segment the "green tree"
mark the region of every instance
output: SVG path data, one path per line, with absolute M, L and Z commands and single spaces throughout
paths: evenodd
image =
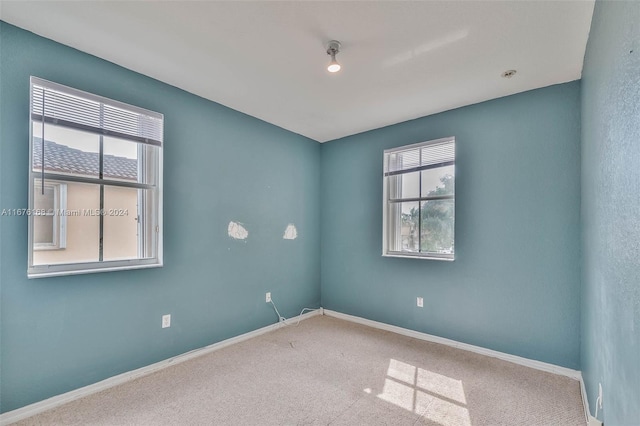
M 419 206 L 413 208 L 407 213 L 401 213 L 402 227 L 410 230 L 405 244 L 411 249 L 417 248 L 419 239 L 421 252 L 453 252 L 454 244 L 454 200 L 444 199 L 442 200 L 430 200 L 421 202 Z M 440 178 L 441 184 L 427 194 L 430 197 L 454 194 L 454 175 L 445 175 Z M 420 231 L 420 237 L 417 236 Z
M 454 247 L 454 205 L 453 200 L 447 199 L 435 200 L 424 201 L 420 207 L 421 222 L 420 237 L 420 250 L 432 252 L 452 252 Z M 454 177 L 451 175 L 446 175 L 440 178 L 441 185 L 429 192 L 427 196 L 453 195 L 454 183 Z

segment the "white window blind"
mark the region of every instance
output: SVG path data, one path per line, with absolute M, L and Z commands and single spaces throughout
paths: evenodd
M 390 152 L 387 158 L 385 176 L 388 176 L 412 172 L 453 165 L 455 161 L 455 143 L 453 139 L 448 140 L 427 145 L 421 144 Z
M 161 145 L 163 138 L 163 116 L 157 113 L 99 97 L 95 95 L 39 79 L 32 78 L 32 120 L 68 127 L 76 129 L 153 145 Z

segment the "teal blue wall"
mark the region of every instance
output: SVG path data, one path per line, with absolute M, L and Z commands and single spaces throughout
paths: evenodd
M 595 8 L 583 71 L 582 88 L 582 221 L 583 266 L 581 362 L 591 410 L 594 415 L 599 382 L 603 385 L 603 408 L 598 417 L 608 425 L 637 425 L 640 420 L 640 57 L 640 2 L 598 2 Z
M 567 83 L 478 104 L 329 142 L 323 145 L 154 80 L 0 22 L 0 209 L 27 207 L 29 75 L 34 75 L 165 114 L 165 268 L 27 281 L 26 218 L 0 217 L 0 408 L 4 412 L 275 322 L 275 315 L 263 298 L 271 290 L 285 316 L 295 315 L 301 307 L 319 305 L 332 309 L 570 368 L 582 368 L 593 414 L 598 382 L 602 382 L 605 391 L 603 416 L 608 424 L 633 424 L 640 416 L 640 262 L 640 183 L 640 25 L 640 2 L 597 2 L 581 82 Z M 382 153 L 384 149 L 447 136 L 457 138 L 456 261 L 446 262 L 381 257 L 382 201 Z M 225 234 L 229 220 L 243 222 L 251 234 L 246 242 L 232 240 Z M 288 242 L 281 238 L 287 223 L 296 223 L 300 238 Z M 159 317 L 172 313 L 172 328 L 161 330 Z M 415 296 L 425 297 L 425 308 L 415 308 Z
M 580 101 L 579 82 L 571 82 L 478 104 L 360 134 L 324 144 L 321 153 L 321 267 L 323 307 L 504 352 L 572 368 L 579 369 L 580 273 Z M 384 149 L 455 135 L 457 146 L 456 183 L 456 260 L 452 262 L 382 257 L 382 162 Z M 416 296 L 424 296 L 424 308 L 416 308 Z
M 303 306 L 319 306 L 319 179 L 320 145 L 316 142 L 12 26 L 0 22 L 1 57 L 0 155 L 0 208 L 27 208 L 29 105 L 29 75 L 33 75 L 165 114 L 164 268 L 30 280 L 26 279 L 27 257 L 27 221 L 25 217 L 4 217 L 0 218 L 1 352 L 1 410 L 6 411 L 276 322 L 274 310 L 264 302 L 264 292 L 271 291 L 283 316 L 296 315 Z M 250 234 L 246 242 L 231 240 L 227 235 L 227 224 L 232 220 L 244 223 Z M 296 224 L 299 238 L 292 241 L 282 239 L 287 223 Z M 172 313 L 172 327 L 161 330 L 161 314 Z

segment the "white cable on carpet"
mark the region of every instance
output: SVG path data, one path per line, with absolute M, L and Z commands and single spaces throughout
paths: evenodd
M 275 311 L 278 316 L 279 322 L 280 322 L 286 325 L 291 325 L 298 326 L 301 320 L 301 315 L 306 311 L 310 311 L 310 312 L 318 310 L 318 309 L 307 308 L 303 308 L 298 317 L 298 320 L 295 324 L 291 324 L 287 323 L 288 319 L 280 315 L 280 314 L 275 304 L 271 298 L 270 302 L 272 305 Z

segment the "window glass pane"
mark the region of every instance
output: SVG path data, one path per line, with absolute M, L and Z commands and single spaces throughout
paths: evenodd
M 428 197 L 442 195 L 454 195 L 454 166 L 446 166 L 437 168 L 424 170 L 421 172 L 422 188 L 421 187 L 423 197 Z
M 402 174 L 390 176 L 389 179 L 390 198 L 395 199 L 418 198 L 420 189 L 420 172 L 414 172 L 412 173 Z
M 399 252 L 418 252 L 418 202 L 403 202 L 401 203 L 389 203 L 389 225 L 390 230 L 389 239 L 389 250 Z
M 104 158 L 103 175 L 104 179 L 119 180 L 125 181 L 138 182 L 138 144 L 130 141 L 108 137 L 103 138 L 104 148 Z
M 97 178 L 99 174 L 99 135 L 45 123 L 44 128 L 45 148 L 44 153 L 45 163 L 44 161 L 45 172 L 67 174 Z M 42 172 L 42 123 L 33 121 L 33 155 L 32 166 L 34 171 Z
M 418 202 L 408 202 L 404 203 L 401 203 L 401 219 L 400 224 L 401 228 L 400 230 L 401 242 L 400 251 L 418 251 Z
M 62 248 L 55 250 L 33 250 L 33 261 L 34 265 L 74 263 L 99 261 L 99 185 L 51 180 L 46 180 L 45 184 L 66 184 L 66 207 L 62 206 L 55 211 L 54 219 L 55 229 L 60 234 L 58 238 L 65 237 L 66 245 Z M 36 231 L 36 222 L 34 217 L 34 235 Z M 38 187 L 40 183 L 37 179 L 34 188 Z
M 454 251 L 454 204 L 453 200 L 448 199 L 446 200 L 433 200 L 423 202 L 421 206 L 421 238 L 420 247 L 422 252 L 427 252 L 443 254 L 452 254 Z
M 103 170 L 105 179 L 142 183 L 155 185 L 157 182 L 157 170 L 159 147 L 111 137 L 103 137 L 104 149 L 104 163 Z
M 140 234 L 139 221 L 137 210 L 139 193 L 144 191 L 133 188 L 118 187 L 106 185 L 104 189 L 104 208 L 103 261 L 127 259 L 138 259 Z

